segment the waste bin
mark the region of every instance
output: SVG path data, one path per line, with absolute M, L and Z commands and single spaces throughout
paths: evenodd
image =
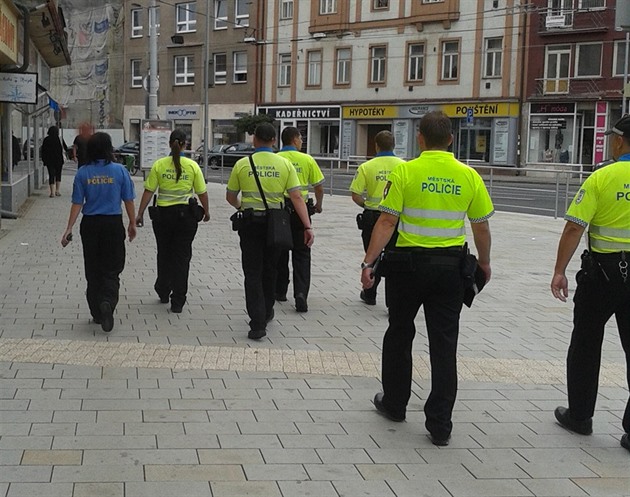
M 135 157 L 132 155 L 125 155 L 124 159 L 125 165 L 129 172 L 134 172 L 135 162 Z

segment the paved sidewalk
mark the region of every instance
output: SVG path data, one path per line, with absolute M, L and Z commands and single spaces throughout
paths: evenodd
M 555 424 L 552 409 L 566 403 L 564 361 L 571 327 L 572 305 L 553 300 L 548 287 L 563 220 L 499 212 L 490 220 L 493 234 L 493 279 L 471 308 L 463 310 L 460 340 L 460 385 L 451 446 L 437 449 L 427 440 L 422 409 L 429 387 L 428 350 L 422 315 L 417 320 L 415 383 L 407 423 L 392 423 L 377 415 L 370 401 L 379 388 L 381 340 L 388 321 L 381 293 L 377 307 L 364 306 L 358 298 L 362 245 L 354 220 L 357 210 L 348 197 L 325 197 L 324 213 L 315 217 L 316 236 L 309 313 L 297 314 L 291 301 L 278 305 L 266 338 L 258 342 L 248 340 L 238 238 L 229 225 L 223 186 L 209 184 L 213 219 L 200 227 L 195 243 L 188 303 L 181 314 L 173 314 L 154 295 L 155 243 L 151 227 L 144 227 L 128 249 L 114 331 L 108 335 L 89 321 L 78 227 L 73 242 L 64 250 L 58 242 L 68 218 L 70 175 L 63 177 L 61 198 L 49 199 L 44 190 L 30 199 L 19 220 L 3 220 L 0 238 L 0 497 L 45 496 L 331 496 L 630 496 L 630 456 L 619 444 L 622 412 L 628 395 L 625 367 L 616 329 L 610 326 L 605 340 L 598 406 L 592 437 L 575 436 Z

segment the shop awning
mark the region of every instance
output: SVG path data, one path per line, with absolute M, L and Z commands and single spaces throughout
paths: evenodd
M 31 40 L 50 68 L 53 68 L 68 65 L 72 62 L 69 54 L 65 21 L 62 9 L 57 7 L 55 0 L 37 0 L 32 2 L 28 1 L 20 2 L 31 8 L 29 27 Z

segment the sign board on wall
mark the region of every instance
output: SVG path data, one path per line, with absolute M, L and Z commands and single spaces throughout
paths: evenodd
M 182 105 L 178 106 L 166 106 L 166 118 L 169 120 L 198 120 L 200 116 L 199 107 L 198 105 Z
M 18 17 L 15 8 L 10 0 L 0 0 L 0 64 L 16 64 L 18 61 Z
M 597 102 L 596 107 L 595 123 L 594 144 L 593 162 L 595 164 L 604 160 L 606 155 L 605 144 L 605 133 L 607 126 L 607 116 L 608 106 L 607 102 Z
M 140 141 L 141 147 L 142 169 L 150 169 L 155 161 L 170 154 L 169 138 L 173 127 L 173 122 L 169 120 L 142 120 Z
M 26 104 L 33 104 L 37 103 L 37 87 L 38 77 L 37 73 L 0 73 L 0 102 L 4 102 Z
M 397 157 L 406 158 L 408 154 L 409 129 L 410 125 L 410 120 L 393 120 L 392 130 L 395 141 L 394 153 Z

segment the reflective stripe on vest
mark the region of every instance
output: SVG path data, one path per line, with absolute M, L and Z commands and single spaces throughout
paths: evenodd
M 610 251 L 630 251 L 630 230 L 622 228 L 615 228 L 593 225 L 589 226 L 589 236 L 591 247 L 595 249 Z M 602 237 L 609 238 L 609 240 L 603 240 Z
M 256 192 L 241 192 L 241 196 L 243 208 L 251 208 L 259 210 L 264 210 L 265 206 L 258 191 Z M 283 192 L 265 192 L 265 196 L 269 209 L 274 209 L 281 208 L 284 200 Z
M 450 211 L 440 210 L 418 209 L 411 208 L 405 207 L 403 210 L 403 214 L 409 217 L 417 218 L 434 219 L 457 220 L 464 220 L 466 213 L 465 211 Z
M 192 189 L 186 192 L 179 191 L 173 190 L 164 190 L 160 188 L 158 191 L 158 200 L 161 200 L 165 202 L 176 202 L 186 204 L 191 197 L 194 193 Z
M 435 228 L 420 226 L 404 222 L 401 222 L 399 228 L 400 230 L 411 234 L 430 237 L 450 238 L 454 238 L 462 236 L 465 236 L 465 227 L 457 228 Z

